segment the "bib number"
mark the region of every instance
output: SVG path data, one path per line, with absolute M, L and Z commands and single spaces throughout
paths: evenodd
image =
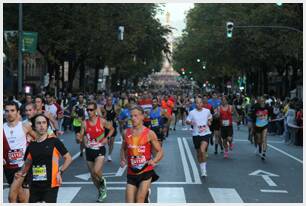
M 222 125 L 225 126 L 229 126 L 229 120 L 222 120 Z
M 8 157 L 10 164 L 16 164 L 20 167 L 22 166 L 23 162 L 23 150 L 21 149 L 17 149 L 15 150 L 10 150 L 8 153 Z
M 132 122 L 129 118 L 127 125 L 128 128 L 132 128 Z
M 46 181 L 47 179 L 47 172 L 46 165 L 41 165 L 43 166 L 33 166 L 33 181 Z
M 159 125 L 158 119 L 154 119 L 151 121 L 152 127 L 158 127 Z
M 202 134 L 206 132 L 208 128 L 206 125 L 200 125 L 202 126 L 198 126 L 198 130 L 200 134 Z
M 146 160 L 145 156 L 132 156 L 130 160 L 131 162 L 131 166 L 134 168 L 141 169 L 146 162 Z

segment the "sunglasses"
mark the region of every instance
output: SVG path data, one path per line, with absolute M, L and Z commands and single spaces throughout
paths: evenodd
M 91 112 L 95 110 L 96 109 L 89 109 L 89 108 L 86 110 Z

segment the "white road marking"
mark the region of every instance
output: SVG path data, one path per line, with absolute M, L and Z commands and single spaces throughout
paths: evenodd
M 201 181 L 197 166 L 194 159 L 189 146 L 187 141 L 186 138 L 183 138 L 184 145 L 186 149 L 189 161 L 190 161 L 192 167 L 193 175 L 194 173 L 195 183 L 197 184 L 201 184 Z
M 263 179 L 266 181 L 269 186 L 277 186 L 275 182 L 267 175 L 262 175 Z
M 269 144 L 267 144 L 267 145 L 277 151 L 278 151 L 283 154 L 301 163 L 302 165 L 303 163 L 303 161 L 295 157 L 280 149 L 276 147 Z
M 263 170 L 258 169 L 260 170 L 257 170 L 249 174 L 249 175 L 253 176 L 251 175 L 256 176 L 260 176 L 264 175 L 276 177 L 278 177 L 280 176 Z
M 262 189 L 259 191 L 269 193 L 288 193 L 288 191 L 284 190 L 268 190 Z
M 126 187 L 107 187 L 107 190 L 126 190 Z
M 234 141 L 243 142 L 249 142 L 249 140 L 243 139 L 234 139 Z M 284 141 L 278 141 L 268 140 L 268 143 L 284 143 Z
M 209 191 L 211 195 L 214 200 L 215 203 L 243 203 L 243 201 L 237 191 L 233 188 L 209 188 Z
M 122 176 L 127 167 L 127 166 L 122 167 L 124 168 L 120 167 L 119 168 L 117 172 L 116 172 L 115 176 Z
M 157 190 L 157 203 L 186 203 L 186 201 L 184 189 L 183 187 L 158 187 Z
M 197 184 L 192 182 L 191 183 L 183 182 L 182 182 L 154 182 L 151 184 L 162 185 L 182 185 Z M 90 181 L 85 181 L 81 182 L 77 181 L 75 182 L 64 182 L 61 184 L 66 185 L 89 185 L 94 184 Z M 111 182 L 107 181 L 107 184 L 127 184 L 127 182 Z M 8 183 L 3 183 L 3 186 L 9 186 Z
M 88 181 L 91 177 L 90 173 L 89 172 L 87 173 L 81 174 L 79 175 L 75 175 L 75 177 L 76 177 L 83 180 Z
M 178 140 L 178 142 L 180 153 L 181 158 L 183 166 L 184 174 L 185 174 L 185 178 L 187 183 L 192 183 L 192 181 L 188 165 L 185 152 L 183 147 L 181 138 L 176 139 Z
M 72 161 L 73 161 L 77 158 L 79 157 L 80 153 L 79 151 L 78 153 L 77 153 L 72 157 Z M 83 155 L 85 153 L 85 149 L 83 149 Z M 59 169 L 63 168 L 62 167 L 61 165 Z
M 60 187 L 58 192 L 57 203 L 70 203 L 77 194 L 81 188 L 82 187 Z

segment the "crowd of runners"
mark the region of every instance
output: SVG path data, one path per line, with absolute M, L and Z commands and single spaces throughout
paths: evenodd
M 22 98 L 4 97 L 3 154 L 4 173 L 10 187 L 9 202 L 56 202 L 58 190 L 62 182 L 62 174 L 68 169 L 72 161 L 70 153 L 58 137 L 67 132 L 74 132 L 75 140 L 80 149 L 80 156 L 85 155 L 86 162 L 94 185 L 97 189 L 98 196 L 97 201 L 104 202 L 107 197 L 106 179 L 102 176 L 105 161 L 119 161 L 122 168 L 127 166 L 126 202 L 149 202 L 150 187 L 152 182 L 156 181 L 159 177 L 154 168 L 164 157 L 162 146 L 164 141 L 169 135 L 180 124 L 192 130 L 192 138 L 202 177 L 207 177 L 207 155 L 208 147 L 211 143 L 215 155 L 221 153 L 226 160 L 232 156 L 231 152 L 234 148 L 234 126 L 239 130 L 242 124 L 248 127 L 247 139 L 255 146 L 256 154 L 264 161 L 267 157 L 267 134 L 276 135 L 284 135 L 287 144 L 295 143 L 302 132 L 303 117 L 302 102 L 298 98 L 281 100 L 272 96 L 265 95 L 257 97 L 250 97 L 241 93 L 226 95 L 214 92 L 207 94 L 197 94 L 190 96 L 178 93 L 159 93 L 147 91 L 140 92 L 125 92 L 109 94 L 105 93 L 93 94 L 61 94 L 56 97 L 51 93 L 36 95 L 27 94 Z M 119 156 L 112 156 L 115 137 L 120 137 L 122 143 Z M 63 164 L 59 165 L 60 157 L 64 159 Z

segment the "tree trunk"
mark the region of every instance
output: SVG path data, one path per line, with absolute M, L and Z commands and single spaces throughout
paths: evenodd
M 84 85 L 85 79 L 85 65 L 83 60 L 80 64 L 80 72 L 79 85 L 79 89 L 81 89 L 84 94 L 85 92 L 85 83 Z

